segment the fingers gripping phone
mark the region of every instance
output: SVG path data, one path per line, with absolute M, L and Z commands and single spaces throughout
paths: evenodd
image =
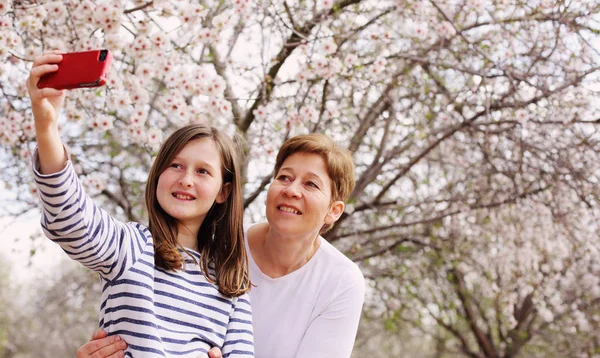
M 104 49 L 81 52 L 62 53 L 62 61 L 58 64 L 58 71 L 44 75 L 38 80 L 37 88 L 44 88 L 48 87 L 58 89 L 70 89 L 102 86 L 106 84 L 108 73 L 112 59 L 112 55 L 109 50 Z

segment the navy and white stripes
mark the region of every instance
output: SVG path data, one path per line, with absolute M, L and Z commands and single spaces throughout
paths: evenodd
M 216 287 L 205 279 L 198 265 L 185 255 L 185 271 L 169 272 L 155 266 L 153 240 L 147 228 L 137 223 L 123 223 L 114 219 L 101 209 L 86 195 L 70 161 L 61 172 L 44 176 L 35 170 L 35 179 L 43 206 L 42 227 L 46 235 L 60 246 L 73 259 L 99 273 L 103 281 L 102 297 L 100 311 L 100 326 L 111 334 L 118 334 L 129 344 L 125 356 L 142 357 L 188 357 L 195 358 L 215 346 L 221 348 L 225 357 L 254 357 L 251 309 L 247 293 L 237 298 L 229 298 L 221 295 Z M 191 252 L 198 260 L 199 253 Z

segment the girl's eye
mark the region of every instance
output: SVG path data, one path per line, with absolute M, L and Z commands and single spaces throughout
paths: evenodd
M 181 168 L 183 167 L 179 164 L 177 163 L 173 163 L 169 166 L 172 168 Z
M 209 172 L 205 169 L 198 169 L 196 172 L 200 174 L 209 174 Z

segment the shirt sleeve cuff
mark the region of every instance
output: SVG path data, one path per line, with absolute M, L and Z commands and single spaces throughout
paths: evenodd
M 67 146 L 63 144 L 64 152 L 67 159 L 64 164 L 63 169 L 56 173 L 44 174 L 40 173 L 39 151 L 39 147 L 36 147 L 32 157 L 32 168 L 35 176 L 42 178 L 48 178 L 53 177 L 58 175 L 59 176 L 64 173 L 71 162 L 71 155 L 70 150 Z

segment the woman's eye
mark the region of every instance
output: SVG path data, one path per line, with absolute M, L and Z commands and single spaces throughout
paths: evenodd
M 312 187 L 317 188 L 315 189 L 319 189 L 318 185 L 313 182 L 307 182 L 306 185 Z
M 277 178 L 277 180 L 284 181 L 288 181 L 291 179 L 286 175 L 279 175 Z

